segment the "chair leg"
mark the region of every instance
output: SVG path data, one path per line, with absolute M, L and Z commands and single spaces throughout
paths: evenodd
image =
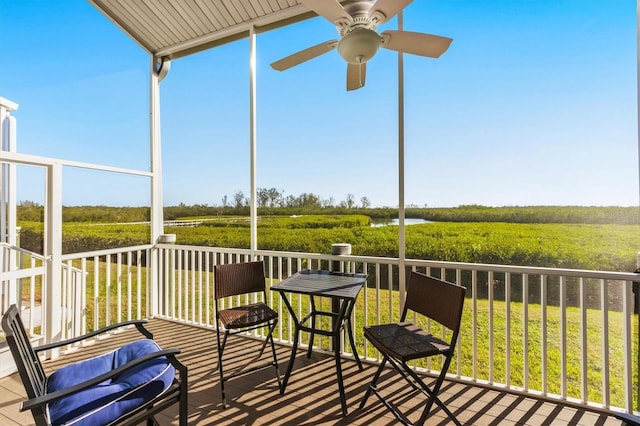
M 188 422 L 188 386 L 187 381 L 188 379 L 187 368 L 184 366 L 180 374 L 181 385 L 179 407 L 179 426 L 187 426 Z
M 269 333 L 266 340 L 270 340 L 271 348 L 274 361 L 275 371 L 276 376 L 278 384 L 279 390 L 282 391 L 282 384 L 280 376 L 279 367 L 273 337 L 273 332 L 277 325 L 278 321 L 277 318 L 269 328 Z
M 369 397 L 376 387 L 376 384 L 383 370 L 385 365 L 388 360 L 388 358 L 386 355 L 381 362 L 372 380 L 367 388 L 366 392 L 360 404 L 359 409 L 363 409 Z
M 405 364 L 402 364 L 403 368 L 414 381 L 421 386 L 420 391 L 428 397 L 427 403 L 417 424 L 423 424 L 429 416 L 432 407 L 434 403 L 445 412 L 450 419 L 458 426 L 462 426 L 455 416 L 438 397 L 438 394 L 445 377 L 447 369 L 443 368 L 432 388 L 429 388 L 423 381 L 410 367 Z
M 257 359 L 261 358 L 263 354 L 265 349 L 268 342 L 268 338 L 271 334 L 273 330 L 271 329 L 272 325 L 269 323 L 268 325 L 269 333 L 267 337 L 264 341 L 258 354 Z M 275 324 L 273 326 L 275 329 Z
M 228 330 L 225 330 L 225 334 L 221 343 L 220 336 L 219 323 L 216 329 L 218 346 L 218 363 L 220 379 L 221 395 L 223 408 L 226 408 L 226 401 L 225 390 L 224 386 L 225 380 L 223 370 L 223 366 L 222 362 L 224 349 L 228 335 Z
M 415 425 L 423 425 L 430 414 L 433 403 L 439 406 L 457 426 L 462 426 L 454 415 L 438 397 L 438 393 L 446 375 L 446 371 L 444 368 L 436 380 L 433 388 L 429 388 L 417 374 L 407 365 L 403 363 L 397 363 L 392 359 L 387 356 L 385 356 L 377 370 L 360 404 L 359 409 L 363 409 L 369 396 L 374 392 L 384 405 L 394 414 L 399 421 L 405 424 L 409 424 L 407 419 L 402 416 L 404 415 L 382 397 L 377 391 L 376 384 L 380 377 L 386 363 L 389 362 L 394 368 L 415 390 L 420 392 L 428 398 L 426 405 L 419 420 Z

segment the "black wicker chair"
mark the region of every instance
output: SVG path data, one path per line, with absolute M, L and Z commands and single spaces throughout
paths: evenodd
M 278 313 L 262 302 L 252 303 L 225 309 L 220 309 L 220 300 L 231 296 L 254 294 L 260 294 L 266 302 L 266 285 L 264 273 L 264 263 L 260 261 L 233 264 L 219 265 L 214 266 L 214 272 L 217 327 L 216 328 L 217 335 L 218 363 L 223 407 L 226 407 L 225 382 L 235 377 L 272 366 L 274 367 L 279 389 L 282 388 L 277 358 L 272 333 L 278 322 Z M 261 358 L 267 343 L 270 342 L 273 360 L 250 368 L 241 369 L 229 374 L 225 375 L 223 368 L 223 355 L 228 336 L 268 326 L 268 333 L 256 358 Z M 224 337 L 221 338 L 221 325 L 224 329 Z
M 369 396 L 374 393 L 395 416 L 404 424 L 410 424 L 409 420 L 378 391 L 377 383 L 387 362 L 409 383 L 414 390 L 423 394 L 427 399 L 427 403 L 417 424 L 423 424 L 429 415 L 434 402 L 446 413 L 455 424 L 461 425 L 453 414 L 438 397 L 439 392 L 453 355 L 459 331 L 466 288 L 415 272 L 411 272 L 407 291 L 405 304 L 399 323 L 370 326 L 364 328 L 364 335 L 382 354 L 383 358 L 360 404 L 362 410 Z M 423 380 L 407 362 L 432 356 L 442 356 L 443 361 L 440 373 L 431 386 L 426 385 Z M 437 337 L 423 330 L 415 324 L 406 321 L 409 310 L 440 324 L 450 331 L 447 336 Z
M 176 359 L 179 349 L 162 350 L 152 338 L 152 334 L 144 328 L 144 320 L 119 323 L 79 337 L 36 347 L 32 347 L 16 306 L 12 304 L 2 318 L 2 326 L 15 363 L 29 399 L 22 404 L 21 411 L 31 410 L 36 425 L 54 425 L 72 423 L 76 425 L 135 425 L 145 420 L 149 426 L 157 424 L 154 415 L 175 403 L 179 403 L 179 421 L 182 426 L 187 426 L 187 368 Z M 81 341 L 114 329 L 132 324 L 147 338 L 135 341 L 104 355 L 65 366 L 47 376 L 40 361 L 39 353 Z

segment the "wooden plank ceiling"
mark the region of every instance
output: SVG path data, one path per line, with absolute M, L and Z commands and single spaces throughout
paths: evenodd
M 249 36 L 251 26 L 255 27 L 257 33 L 304 20 L 316 15 L 296 0 L 89 0 L 92 4 L 148 52 L 158 58 L 166 57 L 174 59 Z

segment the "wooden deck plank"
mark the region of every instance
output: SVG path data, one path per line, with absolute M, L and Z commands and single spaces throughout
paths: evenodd
M 222 408 L 218 376 L 215 331 L 206 329 L 155 319 L 149 322 L 149 328 L 160 345 L 166 348 L 177 347 L 181 349 L 179 359 L 189 367 L 189 425 L 394 425 L 398 422 L 373 395 L 363 411 L 356 410 L 375 369 L 374 365 L 365 364 L 365 371 L 359 372 L 354 361 L 344 360 L 343 365 L 345 391 L 349 413 L 347 417 L 342 417 L 338 394 L 334 361 L 332 357 L 315 352 L 309 360 L 303 351 L 298 352 L 291 377 L 284 395 L 279 395 L 274 369 L 264 369 L 227 382 L 227 409 Z M 620 426 L 622 422 L 609 415 L 534 398 L 452 382 L 444 382 L 442 398 L 462 423 L 472 425 L 593 425 Z M 18 378 L 16 374 L 0 379 L 0 425 L 33 425 L 31 413 L 19 413 L 19 403 L 26 396 Z M 49 372 L 65 364 L 106 352 L 138 337 L 136 330 L 128 330 L 44 364 Z M 257 340 L 235 336 L 230 338 L 225 359 L 225 368 L 238 368 L 250 361 L 260 344 Z M 422 407 L 421 399 L 408 392 L 401 378 L 388 372 L 385 382 L 396 403 L 409 412 L 409 418 L 416 421 Z M 161 425 L 177 424 L 177 407 L 170 407 L 157 418 Z M 285 372 L 290 352 L 290 347 L 276 346 L 281 375 Z M 427 422 L 428 425 L 449 424 L 442 410 L 435 409 Z

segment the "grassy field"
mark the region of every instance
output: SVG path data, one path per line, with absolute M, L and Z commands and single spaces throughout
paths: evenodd
M 640 225 L 584 224 L 533 224 L 490 222 L 478 222 L 464 223 L 448 222 L 407 226 L 406 231 L 406 254 L 407 258 L 467 262 L 632 272 L 636 267 L 636 255 L 640 245 Z M 342 219 L 332 218 L 323 222 L 316 217 L 286 218 L 270 218 L 258 224 L 258 249 L 318 253 L 330 253 L 332 243 L 351 243 L 353 255 L 389 257 L 398 257 L 398 226 L 371 227 L 360 217 L 348 216 Z M 114 224 L 64 223 L 63 228 L 63 253 L 72 253 L 149 243 L 149 226 L 142 224 Z M 176 233 L 178 244 L 216 247 L 250 248 L 250 230 L 246 221 L 218 220 L 214 224 L 192 227 L 165 227 L 165 233 Z M 23 247 L 39 252 L 42 246 L 42 223 L 24 222 L 22 226 L 21 242 Z

